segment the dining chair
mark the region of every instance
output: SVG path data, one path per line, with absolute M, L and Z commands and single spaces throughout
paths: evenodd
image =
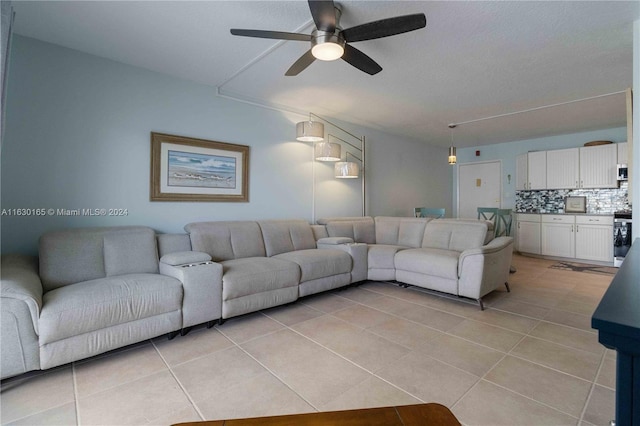
M 513 218 L 511 209 L 498 209 L 496 213 L 495 237 L 502 236 L 510 236 Z
M 480 219 L 490 221 L 494 223 L 494 230 L 495 228 L 496 221 L 496 217 L 498 210 L 498 208 L 490 207 L 478 207 L 477 212 L 478 216 L 477 217 L 480 221 Z
M 446 209 L 444 208 L 429 208 L 421 207 L 415 209 L 416 215 L 416 217 L 422 217 L 437 218 L 443 218 L 445 217 Z

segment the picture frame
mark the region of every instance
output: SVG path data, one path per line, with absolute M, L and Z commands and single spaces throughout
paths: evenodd
M 150 201 L 229 202 L 248 202 L 249 162 L 250 146 L 151 132 Z
M 565 206 L 564 213 L 586 213 L 586 196 L 567 196 L 565 199 Z

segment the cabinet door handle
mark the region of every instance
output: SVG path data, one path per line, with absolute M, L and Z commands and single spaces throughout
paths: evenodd
M 572 224 L 571 231 L 572 232 L 574 232 L 574 227 Z
M 583 187 L 584 187 L 583 181 L 581 179 L 580 184 L 581 189 Z
M 576 182 L 575 187 L 578 188 L 579 186 L 578 187 L 578 182 L 576 179 Z
M 579 230 L 579 227 L 580 226 L 576 225 L 576 234 Z

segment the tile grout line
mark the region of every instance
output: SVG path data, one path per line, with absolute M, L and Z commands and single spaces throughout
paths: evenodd
M 534 402 L 534 403 L 542 405 L 555 411 L 566 415 L 574 419 L 581 420 L 573 415 L 572 415 L 541 401 L 539 401 L 529 396 L 523 394 L 487 379 L 486 378 L 488 374 L 492 371 L 508 356 L 514 356 L 509 353 L 505 353 L 503 357 L 495 364 L 466 392 L 452 405 L 452 409 L 468 394 L 470 393 L 472 389 L 476 387 L 480 382 L 484 381 L 512 393 Z M 521 343 L 527 336 L 525 335 L 514 347 Z
M 364 371 L 374 377 L 383 381 L 384 382 L 414 398 L 422 402 L 426 402 L 419 397 L 393 383 L 353 361 L 341 354 L 294 329 L 269 316 L 269 318 L 280 323 L 287 329 L 328 351 L 358 368 Z M 324 315 L 329 315 L 341 321 L 351 325 L 363 331 L 367 331 L 366 329 L 358 327 L 343 319 L 335 316 L 328 312 L 323 312 Z M 473 374 L 454 366 L 438 360 L 426 354 L 422 354 L 425 356 L 468 374 Z M 376 334 L 372 333 L 374 336 L 379 337 L 413 352 L 415 350 L 395 342 L 394 342 Z M 408 354 L 401 356 L 401 359 L 408 355 Z M 366 379 L 356 384 L 358 385 L 366 380 Z M 341 393 L 340 395 L 342 395 L 349 390 Z M 302 321 L 299 324 L 303 322 L 310 321 L 310 320 Z M 338 398 L 334 398 L 333 401 Z
M 169 372 L 179 386 L 198 415 L 202 421 L 206 420 L 203 414 L 195 402 L 192 397 L 178 378 L 172 368 L 168 363 L 153 341 L 151 343 L 156 352 L 160 357 L 167 368 Z
M 599 366 L 594 377 L 594 379 L 591 383 L 591 386 L 580 416 L 580 421 L 582 422 L 586 413 L 589 404 L 595 388 L 598 377 L 604 365 L 606 358 L 607 354 L 606 349 L 602 355 Z
M 77 384 L 76 367 L 76 363 L 72 361 L 71 365 L 72 371 L 72 377 L 74 393 L 74 403 L 76 415 L 76 425 L 81 426 L 81 417 L 79 403 L 79 396 Z
M 14 423 L 21 420 L 37 415 L 44 413 L 48 411 L 60 408 L 73 402 L 74 406 L 74 410 L 76 413 L 76 424 L 78 424 L 78 412 L 77 399 L 75 385 L 75 377 L 72 369 L 72 381 L 74 389 L 74 398 L 72 402 L 66 402 L 38 411 L 13 419 L 6 423 Z M 15 378 L 9 378 L 10 382 L 16 382 L 16 386 L 21 384 L 25 381 L 37 379 L 39 377 L 64 369 L 68 365 L 71 370 L 72 368 L 72 362 L 68 364 L 64 364 L 61 366 L 53 367 L 52 370 L 37 370 L 42 373 L 33 376 L 22 379 L 11 380 Z M 1 407 L 3 403 L 0 403 L 0 409 Z
M 251 354 L 246 350 L 239 344 L 238 344 L 220 330 L 218 330 L 221 334 L 232 341 L 236 347 L 247 355 L 261 366 L 269 373 L 301 399 L 315 410 L 317 412 L 321 411 L 316 406 L 301 395 L 267 366 Z M 267 336 L 283 330 L 278 330 L 259 337 Z M 255 339 L 251 339 L 246 342 L 243 342 L 243 344 L 256 339 Z M 263 312 L 262 314 L 266 316 Z M 269 318 L 273 320 L 272 318 L 268 317 Z

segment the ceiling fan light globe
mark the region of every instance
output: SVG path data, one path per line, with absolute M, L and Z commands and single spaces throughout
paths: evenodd
M 344 47 L 338 43 L 328 42 L 317 44 L 312 47 L 312 53 L 315 58 L 319 60 L 328 61 L 333 61 L 338 59 L 342 57 L 344 53 Z

